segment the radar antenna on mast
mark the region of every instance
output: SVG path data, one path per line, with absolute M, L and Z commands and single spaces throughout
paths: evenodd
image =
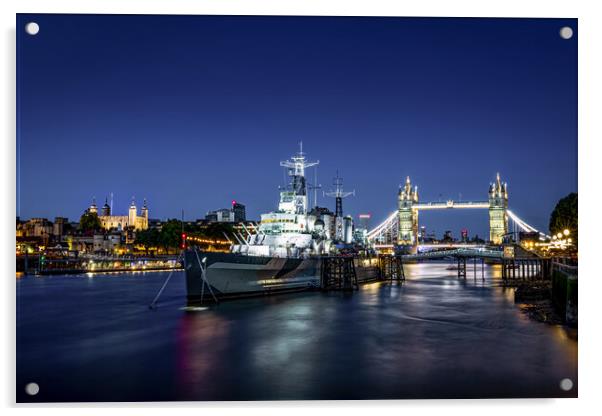
M 318 171 L 317 165 L 314 171 L 314 182 L 309 184 L 308 183 L 308 188 L 314 191 L 314 202 L 313 206 L 316 207 L 318 206 L 317 199 L 318 195 L 317 191 L 318 189 L 322 189 L 322 185 L 318 184 L 317 175 L 317 169 Z
M 305 169 L 319 164 L 319 161 L 312 162 L 306 161 L 301 143 L 299 152 L 288 160 L 282 161 L 280 162 L 280 166 L 287 168 L 288 175 L 291 179 L 291 181 L 287 187 L 292 192 L 296 207 L 295 210 L 297 214 L 307 214 L 308 197 L 307 192 L 308 188 L 306 183 L 305 174 Z
M 342 199 L 347 197 L 351 195 L 355 196 L 355 191 L 347 192 L 343 191 L 343 179 L 339 175 L 338 169 L 337 174 L 333 181 L 335 187 L 334 191 L 326 192 L 325 191 L 324 196 L 334 197 L 336 202 L 335 203 L 335 239 L 339 240 L 339 241 L 343 240 L 343 214 Z
M 336 176 L 333 180 L 333 184 L 335 187 L 334 191 L 324 192 L 324 196 L 335 197 L 336 203 L 335 216 L 339 216 L 342 217 L 343 213 L 342 206 L 342 199 L 352 195 L 355 196 L 355 190 L 348 192 L 343 191 L 343 178 L 339 176 L 338 169 Z

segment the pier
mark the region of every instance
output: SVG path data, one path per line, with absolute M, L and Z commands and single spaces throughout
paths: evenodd
M 353 291 L 359 289 L 359 284 L 380 281 L 405 281 L 402 257 L 398 255 L 394 256 L 388 255 L 378 255 L 380 256 L 367 258 L 346 256 L 330 256 L 322 258 L 322 263 L 320 281 L 320 288 L 327 291 L 332 290 Z
M 482 279 L 484 279 L 484 267 L 485 269 L 484 261 L 484 257 L 473 257 L 471 260 L 466 257 L 459 256 L 456 258 L 457 262 L 457 266 L 458 278 L 467 278 L 467 273 L 470 267 L 470 263 L 472 262 L 473 277 L 476 279 L 477 275 L 477 266 L 479 262 L 481 271 L 480 274 Z
M 405 273 L 404 271 L 402 257 L 398 255 L 393 256 L 382 255 L 378 257 L 379 263 L 379 271 L 381 280 L 400 281 L 405 281 Z
M 355 266 L 354 257 L 337 256 L 322 257 L 322 263 L 320 281 L 320 288 L 323 290 L 336 290 L 351 291 L 359 289 L 358 279 Z
M 519 258 L 507 259 L 503 258 L 501 263 L 502 273 L 502 278 L 505 284 L 511 284 L 520 281 L 550 280 L 551 276 L 551 270 L 552 258 Z

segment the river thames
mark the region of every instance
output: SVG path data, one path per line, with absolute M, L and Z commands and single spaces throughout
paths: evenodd
M 175 273 L 154 311 L 148 307 L 168 273 L 159 272 L 69 276 L 25 276 L 17 279 L 17 402 L 96 401 L 370 399 L 528 397 L 577 397 L 577 342 L 573 330 L 533 321 L 514 303 L 513 290 L 501 287 L 500 268 L 486 267 L 484 277 L 461 279 L 443 263 L 405 265 L 407 280 L 403 284 L 382 282 L 363 285 L 354 294 L 310 292 L 225 302 L 200 311 L 185 311 L 184 272 Z M 40 391 L 35 397 L 25 394 L 25 384 L 37 382 Z M 574 384 L 570 391 L 561 390 L 560 381 L 569 377 Z

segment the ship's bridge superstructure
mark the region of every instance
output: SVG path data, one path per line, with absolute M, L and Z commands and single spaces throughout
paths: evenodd
M 261 219 L 260 230 L 267 235 L 278 235 L 284 233 L 300 233 L 308 231 L 305 222 L 305 216 L 301 215 L 286 213 L 280 213 L 274 212 L 274 213 L 261 214 Z
M 288 160 L 280 162 L 280 165 L 286 168 L 290 180 L 287 186 L 281 190 L 279 203 L 276 211 L 263 214 L 256 234 L 251 235 L 241 244 L 234 245 L 232 251 L 250 255 L 282 257 L 291 257 L 321 253 L 327 249 L 325 244 L 316 234 L 314 228 L 316 217 L 308 214 L 308 195 L 305 174 L 306 168 L 318 165 L 319 161 L 311 162 L 307 161 L 301 145 L 299 152 Z
M 312 162 L 306 161 L 302 146 L 300 142 L 300 150 L 298 154 L 293 156 L 288 160 L 279 162 L 281 166 L 287 168 L 290 179 L 289 185 L 280 194 L 280 200 L 278 208 L 278 212 L 291 213 L 306 215 L 308 210 L 308 202 L 307 187 L 305 175 L 305 169 L 319 164 L 319 161 Z

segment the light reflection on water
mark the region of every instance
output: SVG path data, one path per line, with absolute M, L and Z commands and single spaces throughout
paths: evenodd
M 365 284 L 355 294 L 331 293 L 305 293 L 228 302 L 195 312 L 184 311 L 184 274 L 175 274 L 154 311 L 147 309 L 167 273 L 145 273 L 133 275 L 57 276 L 35 279 L 28 276 L 18 280 L 17 386 L 33 381 L 41 385 L 39 396 L 25 398 L 18 387 L 18 400 L 51 401 L 92 400 L 218 400 L 479 397 L 555 397 L 576 395 L 576 386 L 572 392 L 562 392 L 557 385 L 563 377 L 577 381 L 577 342 L 562 328 L 531 321 L 514 303 L 513 291 L 500 286 L 499 267 L 485 265 L 485 280 L 481 279 L 479 263 L 476 278 L 459 279 L 448 263 L 405 265 L 407 282 Z

